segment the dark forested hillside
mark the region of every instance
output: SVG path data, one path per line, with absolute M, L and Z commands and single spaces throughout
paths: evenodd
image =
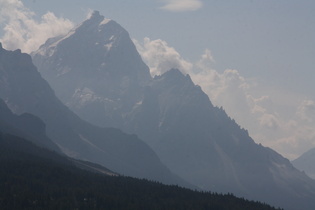
M 31 143 L 19 137 L 7 134 L 0 134 L 0 209 L 78 209 L 211 209 L 217 210 L 230 209 L 236 210 L 240 209 L 263 210 L 275 209 L 267 205 L 256 202 L 252 202 L 237 198 L 232 195 L 223 195 L 199 192 L 194 191 L 175 186 L 168 186 L 153 182 L 138 179 L 119 176 L 106 176 L 99 174 L 90 172 L 76 168 L 67 158 L 60 156 L 56 153 L 37 147 Z

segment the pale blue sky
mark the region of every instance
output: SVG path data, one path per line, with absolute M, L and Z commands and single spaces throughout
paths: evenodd
M 152 40 L 160 39 L 166 42 L 168 47 L 172 47 L 181 55 L 181 59 L 194 64 L 199 60 L 206 49 L 210 50 L 215 61 L 210 64 L 211 69 L 215 69 L 216 73 L 221 76 L 220 84 L 228 81 L 231 75 L 238 75 L 237 82 L 251 84 L 249 91 L 243 85 L 240 90 L 246 103 L 253 96 L 255 105 L 249 104 L 251 110 L 247 117 L 242 118 L 244 110 L 237 110 L 235 102 L 229 102 L 226 98 L 219 100 L 211 97 L 211 90 L 206 91 L 216 104 L 225 106 L 228 113 L 249 130 L 257 142 L 261 142 L 292 158 L 302 153 L 307 148 L 315 145 L 315 132 L 308 132 L 309 128 L 315 125 L 315 34 L 315 0 L 177 0 L 54 0 L 23 0 L 24 6 L 35 12 L 38 19 L 50 10 L 58 17 L 64 17 L 77 24 L 84 20 L 89 10 L 98 10 L 101 14 L 118 22 L 130 33 L 131 37 L 141 42 L 146 36 Z M 178 2 L 178 6 L 187 6 L 185 11 L 172 11 L 160 8 L 171 3 Z M 302 129 L 296 125 L 302 125 L 301 120 L 306 113 L 310 113 L 311 118 Z M 232 74 L 224 73 L 225 69 L 237 69 Z M 280 126 L 272 126 L 272 119 Z M 226 97 L 232 94 L 225 89 Z M 269 130 L 261 127 L 268 124 Z M 293 134 L 291 123 L 296 130 Z M 257 126 L 254 128 L 250 128 L 256 122 Z M 253 120 L 248 120 L 253 113 Z M 281 125 L 281 132 L 273 129 L 279 129 Z M 0 0 L 1 3 L 8 0 Z M 304 132 L 304 136 L 298 136 Z

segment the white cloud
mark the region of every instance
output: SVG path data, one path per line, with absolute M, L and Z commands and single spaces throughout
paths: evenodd
M 52 12 L 48 12 L 41 17 L 39 21 L 35 20 L 35 14 L 23 5 L 22 1 L 16 0 L 0 0 L 0 23 L 4 25 L 4 36 L 0 40 L 5 48 L 11 50 L 20 49 L 24 52 L 30 53 L 31 52 L 38 49 L 39 46 L 45 42 L 48 38 L 57 36 L 62 34 L 66 34 L 74 25 L 70 20 L 56 17 Z
M 315 123 L 315 102 L 311 100 L 304 100 L 300 105 L 298 108 L 297 113 L 297 114 L 300 119 L 309 123 Z
M 300 98 L 292 96 L 291 101 L 296 101 L 291 104 L 286 104 L 287 101 L 282 102 L 285 104 L 274 104 L 275 96 L 279 102 L 284 94 L 278 90 L 276 95 L 270 92 L 266 93 L 270 95 L 257 95 L 255 90 L 265 88 L 264 86 L 253 83 L 250 79 L 242 77 L 238 71 L 229 69 L 220 74 L 215 70 L 210 67 L 214 60 L 212 56 L 206 56 L 206 51 L 194 67 L 201 69 L 190 76 L 197 85 L 198 83 L 208 95 L 213 104 L 223 107 L 229 115 L 233 118 L 243 127 L 249 130 L 250 134 L 257 143 L 261 143 L 274 149 L 288 158 L 293 159 L 309 149 L 315 146 L 315 102 L 311 100 L 300 101 L 300 105 L 296 106 Z
M 165 5 L 160 8 L 162 9 L 174 12 L 192 11 L 195 11 L 199 9 L 203 6 L 203 3 L 199 0 L 161 0 Z
M 190 73 L 194 82 L 202 87 L 202 88 L 208 95 L 213 104 L 223 107 L 229 115 L 233 118 L 243 127 L 247 129 L 256 142 L 261 143 L 274 149 L 290 159 L 294 159 L 299 155 L 311 148 L 315 146 L 315 102 L 311 100 L 307 100 L 301 101 L 299 105 L 294 105 L 299 103 L 300 97 L 291 96 L 290 101 L 295 103 L 288 103 L 286 99 L 282 104 L 273 103 L 283 97 L 284 93 L 280 91 L 266 92 L 270 95 L 259 95 L 257 90 L 264 90 L 268 88 L 258 85 L 250 79 L 242 77 L 237 70 L 226 69 L 222 74 L 211 68 L 212 65 L 215 61 L 209 50 L 206 50 L 194 67 L 199 69 Z
M 315 102 L 311 100 L 305 100 L 299 102 L 300 98 L 295 96 L 290 96 L 281 91 L 267 88 L 251 79 L 243 77 L 240 72 L 234 69 L 228 69 L 220 73 L 211 67 L 216 62 L 209 48 L 205 50 L 199 61 L 192 63 L 182 58 L 177 51 L 162 40 L 152 40 L 145 38 L 143 43 L 134 41 L 141 55 L 150 68 L 152 75 L 159 75 L 170 69 L 175 67 L 181 69 L 183 73 L 190 75 L 195 84 L 200 85 L 204 92 L 207 93 L 212 103 L 217 106 L 222 106 L 230 116 L 236 120 L 241 126 L 248 130 L 250 134 L 256 142 L 272 148 L 279 152 L 288 158 L 293 159 L 315 145 Z M 264 92 L 263 96 L 260 92 Z
M 244 114 L 249 112 L 256 107 L 254 98 L 247 92 L 251 86 L 250 82 L 240 75 L 238 71 L 234 69 L 227 69 L 222 73 L 220 73 L 210 67 L 215 61 L 210 51 L 211 50 L 206 49 L 200 60 L 196 63 L 194 72 L 191 72 L 191 77 L 195 83 L 202 87 L 203 91 L 207 93 L 213 104 L 223 107 L 231 117 L 237 120 L 237 122 L 243 126 L 247 125 L 244 123 L 249 120 L 247 116 L 250 114 Z
M 189 62 L 183 59 L 177 51 L 173 48 L 168 46 L 168 44 L 164 41 L 159 39 L 151 41 L 149 38 L 144 38 L 143 43 L 138 42 L 137 40 L 133 40 L 141 56 L 145 63 L 149 66 L 151 75 L 160 75 L 169 70 L 173 68 L 176 68 L 180 70 L 185 74 L 189 73 L 191 70 L 193 65 Z

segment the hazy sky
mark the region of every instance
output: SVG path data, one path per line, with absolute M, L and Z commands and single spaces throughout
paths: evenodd
M 36 48 L 49 37 L 65 33 L 72 27 L 85 19 L 91 10 L 98 10 L 101 14 L 118 22 L 129 32 L 145 62 L 149 65 L 152 75 L 163 73 L 169 68 L 178 67 L 185 73 L 189 73 L 196 84 L 200 85 L 209 96 L 214 105 L 222 106 L 242 127 L 247 129 L 256 142 L 269 146 L 290 159 L 294 158 L 312 147 L 315 147 L 315 8 L 315 0 L 159 0 L 53 0 L 0 0 L 0 36 L 4 46 L 9 49 L 21 48 L 25 52 L 30 52 Z

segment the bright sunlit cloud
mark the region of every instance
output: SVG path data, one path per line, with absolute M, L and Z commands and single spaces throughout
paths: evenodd
M 11 50 L 20 49 L 24 52 L 29 53 L 35 50 L 49 38 L 64 34 L 66 34 L 74 25 L 70 20 L 56 17 L 52 12 L 48 12 L 41 17 L 39 21 L 35 20 L 35 14 L 23 5 L 22 1 L 16 0 L 0 0 L 0 24 L 4 25 L 3 29 L 4 33 L 0 40 L 5 48 Z
M 148 64 L 150 68 L 150 72 L 152 76 L 160 75 L 173 68 L 179 69 L 184 74 L 188 74 L 191 70 L 193 65 L 189 62 L 183 59 L 177 51 L 173 48 L 168 46 L 168 44 L 164 41 L 159 39 L 155 40 L 151 40 L 145 37 L 142 43 L 136 40 L 133 40 L 138 50 L 141 55 L 143 60 Z
M 202 3 L 200 0 L 161 0 L 165 5 L 160 8 L 162 9 L 174 12 L 195 11 L 201 8 L 203 4 Z

